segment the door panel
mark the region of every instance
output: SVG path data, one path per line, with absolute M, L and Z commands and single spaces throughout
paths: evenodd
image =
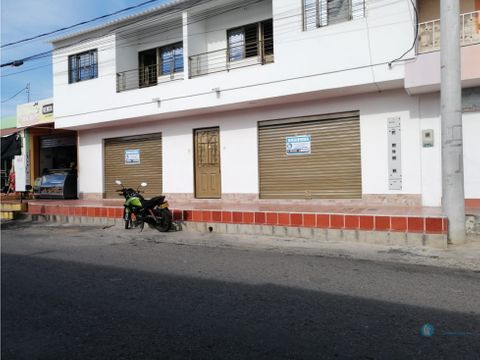
M 209 129 L 202 129 L 194 130 L 195 154 L 195 196 L 198 198 L 221 198 L 220 163 L 220 153 L 219 132 L 219 128 L 211 128 Z

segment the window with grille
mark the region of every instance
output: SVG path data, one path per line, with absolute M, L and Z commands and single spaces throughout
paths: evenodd
M 183 72 L 184 68 L 183 59 L 183 41 L 175 44 L 166 46 L 159 49 L 160 54 L 161 68 L 160 66 L 161 74 L 163 75 L 180 72 Z
M 273 23 L 272 18 L 258 23 L 251 24 L 236 28 L 227 31 L 228 49 L 228 59 L 230 62 L 247 58 L 260 56 L 263 57 L 273 55 Z
M 327 26 L 332 24 L 344 22 L 364 17 L 365 15 L 365 0 L 303 0 L 304 30 L 308 31 L 320 27 Z
M 68 59 L 69 69 L 69 83 L 74 83 L 86 80 L 93 79 L 98 77 L 98 60 L 97 49 L 95 49 L 73 55 L 70 55 Z

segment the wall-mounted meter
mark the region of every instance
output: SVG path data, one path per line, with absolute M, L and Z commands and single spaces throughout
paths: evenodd
M 430 129 L 426 130 L 422 130 L 422 146 L 425 147 L 433 147 L 434 145 L 434 133 L 433 129 Z
M 402 180 L 401 157 L 401 124 L 400 117 L 393 117 L 388 119 L 388 153 L 389 187 L 390 190 L 402 190 Z

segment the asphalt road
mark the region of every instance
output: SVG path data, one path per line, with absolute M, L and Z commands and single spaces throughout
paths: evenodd
M 147 229 L 142 233 L 114 228 L 32 225 L 5 226 L 2 230 L 2 323 L 2 359 L 330 359 L 396 359 L 417 358 L 440 359 L 479 359 L 480 350 L 480 273 L 442 268 L 358 260 L 347 258 L 292 253 L 273 250 L 245 249 L 178 244 L 170 241 L 188 234 L 175 233 L 163 234 Z M 434 330 L 433 336 L 421 336 L 421 327 L 428 322 Z

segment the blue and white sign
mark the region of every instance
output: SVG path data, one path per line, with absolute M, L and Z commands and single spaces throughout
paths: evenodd
M 303 135 L 301 136 L 296 136 L 286 137 L 286 155 L 306 155 L 311 154 L 311 135 Z
M 128 165 L 133 165 L 140 164 L 140 149 L 129 149 L 131 150 L 126 150 L 124 151 L 125 157 L 125 164 Z

